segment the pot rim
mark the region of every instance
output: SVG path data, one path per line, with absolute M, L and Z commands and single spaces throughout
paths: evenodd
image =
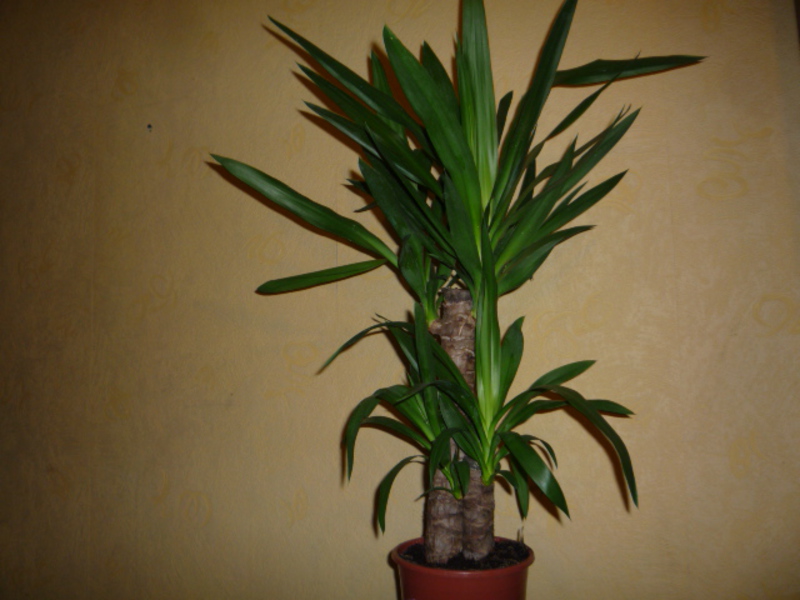
M 419 572 L 436 572 L 439 576 L 453 578 L 482 577 L 486 578 L 506 576 L 511 573 L 527 569 L 534 562 L 534 552 L 530 547 L 523 543 L 529 552 L 528 556 L 518 564 L 500 568 L 481 570 L 453 570 L 426 566 L 413 563 L 403 558 L 400 553 L 410 546 L 419 543 L 424 543 L 424 538 L 420 537 L 401 543 L 392 550 L 390 555 L 393 562 L 399 567 Z M 494 541 L 515 541 L 505 538 L 496 536 Z

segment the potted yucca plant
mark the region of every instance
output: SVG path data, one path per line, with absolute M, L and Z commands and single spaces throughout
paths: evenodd
M 639 114 L 623 108 L 604 129 L 579 142 L 576 136 L 564 144 L 558 160 L 542 166 L 538 159 L 545 145 L 572 126 L 613 81 L 698 63 L 700 56 L 673 56 L 594 61 L 576 68 L 558 69 L 577 1 L 564 0 L 546 37 L 530 84 L 506 128 L 512 95 L 495 98 L 483 0 L 463 0 L 461 30 L 455 49 L 455 73 L 452 77 L 428 44 L 423 45 L 419 60 L 387 27 L 383 34 L 385 57 L 370 55 L 371 77 L 368 81 L 280 22 L 272 22 L 316 61 L 316 68 L 300 67 L 309 80 L 338 112 L 308 103 L 309 108 L 360 146 L 359 177 L 349 182 L 370 201 L 364 209 L 380 212 L 392 241 L 387 243 L 359 223 L 309 199 L 273 177 L 233 159 L 213 156 L 229 173 L 314 228 L 364 251 L 368 260 L 268 282 L 257 289 L 261 294 L 278 294 L 332 282 L 385 266 L 393 270 L 414 297 L 408 320 L 380 319 L 346 342 L 332 357 L 376 330 L 388 334 L 405 363 L 408 380 L 387 385 L 356 404 L 343 433 L 348 478 L 352 470 L 357 432 L 364 426 L 382 428 L 407 439 L 417 450 L 392 468 L 378 487 L 377 520 L 383 531 L 388 494 L 398 472 L 413 461 L 425 463 L 428 477 L 422 562 L 435 566 L 480 564 L 494 550 L 494 481 L 502 477 L 514 491 L 522 517 L 527 515 L 531 485 L 562 512 L 569 514 L 565 497 L 552 471 L 556 456 L 547 442 L 519 429 L 537 414 L 571 406 L 604 436 L 615 449 L 632 502 L 637 503 L 636 481 L 627 448 L 602 414 L 629 415 L 631 411 L 612 401 L 587 399 L 566 384 L 594 364 L 588 360 L 565 365 L 534 379 L 522 393 L 508 397 L 523 351 L 522 317 L 501 333 L 497 299 L 525 285 L 558 245 L 591 228 L 568 225 L 614 189 L 625 173 L 587 185 L 588 174 L 619 141 Z M 523 546 L 520 565 L 493 572 L 493 581 L 504 581 L 497 573 L 514 572 L 515 581 L 503 583 L 507 592 L 482 592 L 460 566 L 457 573 L 410 564 L 409 544 L 402 544 L 392 555 L 401 568 L 401 585 L 408 598 L 523 598 L 526 573 L 533 554 Z M 553 86 L 600 86 L 574 108 L 563 111 L 563 120 L 551 132 L 536 129 L 540 114 Z M 450 585 L 463 585 L 459 591 L 419 588 L 439 585 L 430 573 L 441 573 Z M 373 414 L 378 404 L 388 408 L 390 416 Z

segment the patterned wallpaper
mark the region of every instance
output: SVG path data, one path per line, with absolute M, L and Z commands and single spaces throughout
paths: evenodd
M 312 97 L 295 74 L 296 51 L 264 27 L 269 14 L 297 29 L 361 72 L 385 22 L 411 47 L 427 39 L 441 55 L 449 55 L 458 12 L 456 0 L 275 0 L 6 1 L 0 4 L 0 123 L 3 132 L 0 219 L 0 365 L 0 597 L 9 599 L 396 598 L 395 581 L 386 556 L 393 545 L 420 534 L 420 477 L 409 471 L 398 479 L 389 507 L 387 534 L 377 536 L 371 521 L 375 485 L 407 450 L 399 440 L 369 431 L 360 436 L 353 481 L 344 484 L 339 443 L 343 423 L 354 402 L 402 374 L 400 366 L 381 339 L 365 341 L 318 375 L 326 355 L 378 313 L 401 318 L 410 303 L 388 270 L 298 294 L 262 299 L 252 291 L 268 279 L 351 261 L 355 252 L 312 234 L 233 185 L 209 164 L 211 151 L 256 164 L 331 207 L 348 212 L 361 202 L 341 184 L 356 165 L 354 154 L 306 115 L 301 101 Z M 800 369 L 800 184 L 796 162 L 800 145 L 800 59 L 792 0 L 582 0 L 563 64 L 650 54 L 689 53 L 711 56 L 701 67 L 614 85 L 580 130 L 593 132 L 623 105 L 645 106 L 640 120 L 596 177 L 630 168 L 629 176 L 586 220 L 599 226 L 555 255 L 533 283 L 505 303 L 506 315 L 524 314 L 528 347 L 519 384 L 565 361 L 596 358 L 599 364 L 581 379 L 580 390 L 630 405 L 638 416 L 617 426 L 632 452 L 640 483 L 641 509 L 627 509 L 614 465 L 600 444 L 568 415 L 542 417 L 535 431 L 559 449 L 559 478 L 570 502 L 573 520 L 565 522 L 536 504 L 523 525 L 509 496 L 498 493 L 498 533 L 514 538 L 520 527 L 538 555 L 529 579 L 529 598 L 726 598 L 740 600 L 800 598 Z M 559 1 L 486 0 L 498 90 L 523 90 L 538 46 Z M 559 91 L 567 107 L 585 92 Z M 559 119 L 557 98 L 544 120 Z

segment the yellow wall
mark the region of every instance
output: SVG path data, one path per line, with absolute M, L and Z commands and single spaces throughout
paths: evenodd
M 458 8 L 451 0 L 248 0 L 10 1 L 0 3 L 0 117 L 1 121 L 0 304 L 0 595 L 4 598 L 159 599 L 242 598 L 309 599 L 395 599 L 395 582 L 386 558 L 391 546 L 420 533 L 420 475 L 408 470 L 396 483 L 384 537 L 372 528 L 373 491 L 382 473 L 408 452 L 403 443 L 373 431 L 360 437 L 353 482 L 342 483 L 339 441 L 344 419 L 357 399 L 400 377 L 401 368 L 382 339 L 367 340 L 317 376 L 323 358 L 377 313 L 400 318 L 411 304 L 388 271 L 277 299 L 257 297 L 252 290 L 267 279 L 350 261 L 357 253 L 308 232 L 229 183 L 207 164 L 210 151 L 252 162 L 342 212 L 361 205 L 341 184 L 356 164 L 354 155 L 302 114 L 301 100 L 313 97 L 292 72 L 298 55 L 263 28 L 269 14 L 284 20 L 364 74 L 367 53 L 386 22 L 412 47 L 426 39 L 448 56 Z M 562 362 L 596 357 L 600 363 L 577 382 L 579 390 L 632 406 L 637 418 L 617 424 L 633 455 L 640 483 L 641 509 L 628 512 L 612 462 L 600 445 L 567 415 L 542 417 L 530 427 L 556 447 L 573 520 L 559 520 L 536 504 L 523 532 L 538 554 L 529 582 L 529 598 L 660 599 L 800 599 L 800 369 L 799 53 L 791 0 L 583 0 L 563 64 L 576 65 L 595 58 L 674 53 L 710 55 L 703 66 L 616 85 L 585 122 L 585 136 L 601 127 L 623 104 L 644 105 L 640 120 L 594 179 L 630 167 L 624 183 L 587 219 L 599 228 L 559 250 L 533 283 L 504 303 L 505 321 L 524 313 L 527 349 L 520 386 Z M 499 90 L 521 89 L 558 0 L 487 2 Z M 514 538 L 520 523 L 510 497 L 499 493 L 497 532 Z M 550 123 L 585 92 L 561 91 L 544 118 Z

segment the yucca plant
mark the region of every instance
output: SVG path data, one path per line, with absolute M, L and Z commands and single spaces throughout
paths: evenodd
M 308 107 L 360 146 L 360 177 L 350 183 L 371 199 L 365 209 L 382 213 L 393 247 L 357 222 L 309 199 L 273 177 L 228 157 L 213 156 L 229 173 L 312 227 L 365 251 L 368 260 L 268 282 L 257 289 L 262 294 L 283 293 L 332 282 L 387 265 L 414 295 L 413 319 L 394 321 L 381 319 L 346 342 L 335 355 L 371 333 L 384 330 L 393 340 L 407 366 L 407 380 L 378 390 L 357 405 L 346 424 L 344 436 L 348 477 L 352 470 L 357 431 L 364 426 L 383 428 L 404 437 L 419 450 L 393 467 L 378 487 L 377 520 L 383 530 L 388 494 L 398 472 L 411 462 L 425 462 L 428 476 L 425 527 L 426 559 L 441 564 L 460 552 L 473 560 L 485 556 L 493 546 L 494 480 L 504 478 L 514 490 L 523 519 L 528 513 L 531 484 L 566 515 L 569 507 L 553 472 L 557 457 L 546 441 L 516 430 L 540 413 L 571 406 L 608 439 L 616 452 L 632 502 L 637 503 L 637 489 L 629 451 L 602 414 L 631 415 L 629 410 L 613 401 L 588 399 L 565 384 L 588 369 L 594 361 L 573 362 L 544 374 L 513 398 L 508 395 L 523 353 L 522 317 L 501 334 L 497 300 L 527 282 L 558 245 L 592 227 L 567 225 L 615 189 L 624 172 L 589 186 L 585 178 L 631 127 L 639 112 L 623 108 L 603 130 L 581 141 L 574 135 L 552 164 L 539 165 L 543 147 L 572 126 L 613 81 L 697 63 L 700 56 L 671 56 L 594 61 L 576 68 L 558 69 L 578 0 L 565 0 L 543 44 L 530 86 L 519 101 L 507 130 L 504 126 L 513 100 L 510 92 L 496 102 L 483 1 L 463 0 L 461 32 L 455 47 L 456 75 L 452 78 L 429 45 L 423 44 L 419 60 L 387 27 L 383 31 L 385 57 L 370 55 L 371 77 L 368 81 L 280 22 L 271 21 L 316 61 L 315 68 L 299 67 L 337 112 L 309 103 Z M 601 86 L 568 112 L 551 132 L 536 128 L 546 100 L 554 86 Z M 391 416 L 373 414 L 378 404 L 387 407 Z

